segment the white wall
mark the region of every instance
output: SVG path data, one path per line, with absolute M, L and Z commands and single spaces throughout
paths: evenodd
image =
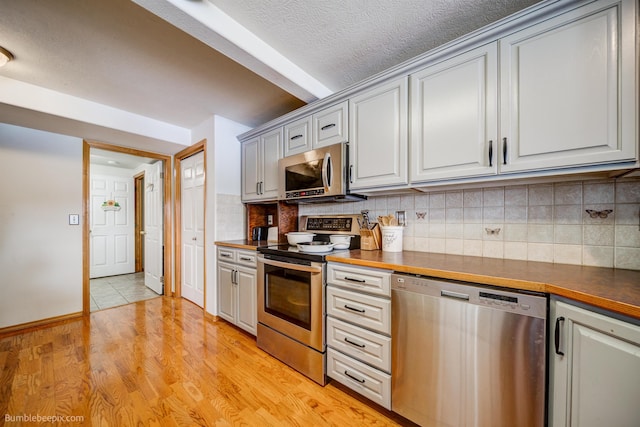
M 82 225 L 68 225 L 68 214 L 82 214 L 82 139 L 4 124 L 0 124 L 0 254 L 0 328 L 75 313 L 82 311 Z
M 236 136 L 249 130 L 250 128 L 219 116 L 213 116 L 192 130 L 192 142 L 196 143 L 207 138 L 207 147 L 206 208 L 205 229 L 206 227 L 205 267 L 206 271 L 205 310 L 212 314 L 217 315 L 217 297 L 215 249 L 214 242 L 218 240 L 244 239 L 244 221 L 245 216 L 244 207 L 240 200 L 241 179 L 240 156 L 240 144 Z

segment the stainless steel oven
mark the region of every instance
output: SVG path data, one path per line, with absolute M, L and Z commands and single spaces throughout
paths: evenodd
M 278 256 L 260 254 L 258 258 L 258 325 L 257 342 L 259 347 L 321 384 L 325 385 L 324 358 L 325 349 L 324 316 L 325 273 L 326 263 L 301 260 L 293 260 Z
M 258 314 L 257 343 L 260 348 L 322 385 L 326 384 L 325 292 L 326 282 L 326 265 L 325 254 L 313 254 L 300 252 L 295 246 L 273 244 L 258 248 Z M 349 234 L 353 236 L 350 249 L 359 249 L 359 230 L 355 215 L 336 215 L 334 216 L 302 216 L 300 229 L 316 233 L 316 240 L 329 239 L 330 234 Z

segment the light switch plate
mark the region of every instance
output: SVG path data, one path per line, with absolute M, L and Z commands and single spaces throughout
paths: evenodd
M 69 214 L 69 225 L 79 225 L 79 214 Z

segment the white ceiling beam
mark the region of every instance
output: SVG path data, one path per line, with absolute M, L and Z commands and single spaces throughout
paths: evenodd
M 334 92 L 248 30 L 207 0 L 192 1 L 178 0 L 132 0 L 136 3 L 163 19 L 220 52 L 293 95 L 308 103 L 330 95 Z

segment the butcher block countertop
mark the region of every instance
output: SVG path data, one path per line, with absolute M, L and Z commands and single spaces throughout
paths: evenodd
M 251 250 L 256 251 L 258 247 L 267 245 L 267 241 L 255 241 L 249 240 L 243 239 L 245 240 L 221 241 L 216 241 L 214 244 L 218 246 L 229 247 L 238 249 Z
M 407 251 L 395 253 L 391 252 L 358 250 L 331 254 L 326 257 L 327 261 L 392 270 L 400 272 L 517 289 L 543 292 L 565 297 L 640 319 L 640 271 L 537 262 Z

